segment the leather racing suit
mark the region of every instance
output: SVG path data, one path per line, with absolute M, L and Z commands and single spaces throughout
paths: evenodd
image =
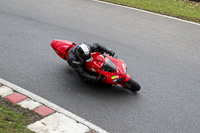
M 77 55 L 76 52 L 76 50 L 77 46 L 75 46 L 69 51 L 67 61 L 70 66 L 72 66 L 82 80 L 85 82 L 85 81 L 98 82 L 100 81 L 100 77 L 98 76 L 96 76 L 90 72 L 86 70 L 86 68 L 84 64 L 84 61 L 80 60 Z M 115 52 L 110 49 L 108 49 L 102 45 L 98 43 L 93 43 L 95 44 L 87 44 L 90 48 L 91 52 L 99 52 L 103 54 L 104 52 L 110 55 L 110 56 L 114 56 Z M 77 63 L 74 63 L 75 62 Z

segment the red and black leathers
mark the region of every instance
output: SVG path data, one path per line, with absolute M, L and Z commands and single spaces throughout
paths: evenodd
M 97 82 L 101 79 L 100 78 L 99 76 L 96 76 L 85 69 L 84 61 L 81 61 L 78 57 L 76 53 L 76 50 L 77 46 L 75 46 L 69 51 L 67 61 L 70 66 L 72 66 L 77 73 L 83 81 L 88 81 Z M 98 43 L 93 43 L 95 44 L 90 45 L 92 44 L 87 44 L 90 48 L 91 52 L 99 52 L 103 54 L 104 52 L 112 56 L 114 56 L 115 52 L 110 49 L 108 49 L 102 45 Z

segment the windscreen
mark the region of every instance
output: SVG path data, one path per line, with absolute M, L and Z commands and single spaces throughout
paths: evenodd
M 116 70 L 116 66 L 115 65 L 109 58 L 105 57 L 105 62 L 101 69 L 101 70 L 109 72 L 114 72 Z

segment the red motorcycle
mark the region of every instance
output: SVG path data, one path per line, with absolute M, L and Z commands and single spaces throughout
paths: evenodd
M 120 84 L 120 85 L 133 91 L 139 91 L 141 87 L 140 86 L 137 82 L 133 80 L 129 74 L 127 72 L 127 67 L 125 63 L 120 59 L 113 57 L 110 56 L 106 54 L 105 55 L 98 52 L 94 52 L 90 55 L 92 56 L 86 63 L 85 61 L 85 65 L 88 71 L 96 73 L 99 75 L 101 75 L 101 78 L 102 82 L 103 82 L 114 85 Z M 70 41 L 64 40 L 53 40 L 51 44 L 52 47 L 57 54 L 63 59 L 67 61 L 68 53 L 72 47 L 76 46 L 77 44 Z

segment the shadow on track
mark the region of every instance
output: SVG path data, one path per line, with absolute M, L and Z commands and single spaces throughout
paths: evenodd
M 80 92 L 77 93 L 83 92 L 82 91 L 94 94 L 98 93 L 99 94 L 104 95 L 108 95 L 125 96 L 131 95 L 133 96 L 137 96 L 140 94 L 136 92 L 132 92 L 131 90 L 126 89 L 119 85 L 113 86 L 109 84 L 103 83 L 100 84 L 91 82 L 86 82 L 86 83 L 82 81 L 73 69 L 68 67 L 64 70 L 67 77 L 66 78 L 67 81 L 65 82 L 70 82 L 70 84 L 74 84 L 78 89 L 73 89 Z M 70 76 L 70 80 L 69 78 Z

